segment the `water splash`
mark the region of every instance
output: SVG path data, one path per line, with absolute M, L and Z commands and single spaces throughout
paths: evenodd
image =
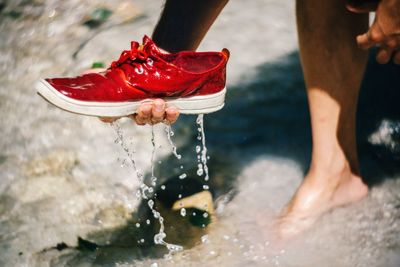
M 205 138 L 204 123 L 204 114 L 199 114 L 196 120 L 196 122 L 198 126 L 198 135 L 197 139 L 200 141 L 202 146 L 196 146 L 196 150 L 198 162 L 198 166 L 197 175 L 201 177 L 204 173 L 204 179 L 206 182 L 209 180 L 209 176 L 207 162 L 208 159 L 207 154 L 207 150 Z
M 144 182 L 144 177 L 142 173 L 138 170 L 134 157 L 134 152 L 131 152 L 125 141 L 121 128 L 118 122 L 111 123 L 112 128 L 116 131 L 117 135 L 116 143 L 120 145 L 123 149 L 127 155 L 130 161 L 137 176 L 140 186 L 139 196 L 147 200 L 148 207 L 149 207 L 152 213 L 154 218 L 157 219 L 160 225 L 159 233 L 154 236 L 154 243 L 158 245 L 162 245 L 166 247 L 169 252 L 165 257 L 170 257 L 174 253 L 183 250 L 183 247 L 178 245 L 172 244 L 165 241 L 166 235 L 164 231 L 164 219 L 158 211 L 154 207 L 154 201 L 151 199 L 149 199 L 154 191 L 154 187 L 156 186 L 157 178 L 154 173 L 154 164 L 156 152 L 155 138 L 154 133 L 154 129 L 152 126 L 151 136 L 151 140 L 153 147 L 151 159 L 151 186 L 146 185 Z M 150 220 L 147 220 L 146 223 L 150 225 Z M 175 151 L 176 153 L 176 146 Z M 135 226 L 138 227 L 138 225 Z
M 135 172 L 140 185 L 139 192 L 137 195 L 138 197 L 139 193 L 142 198 L 147 199 L 147 197 L 146 193 L 149 189 L 150 187 L 145 184 L 144 181 L 144 177 L 143 173 L 137 168 L 136 160 L 135 162 L 134 156 L 135 150 L 130 150 L 125 140 L 121 127 L 117 121 L 114 122 L 110 123 L 111 127 L 113 128 L 117 135 L 117 137 L 115 141 L 113 141 L 117 144 L 119 144 L 127 156 Z
M 177 148 L 175 144 L 173 142 L 171 137 L 174 135 L 174 131 L 173 133 L 171 125 L 168 125 L 168 123 L 165 127 L 165 131 L 167 134 L 167 139 L 172 148 L 172 151 L 175 156 L 177 159 L 181 159 L 182 157 L 181 155 L 177 153 Z
M 151 179 L 151 184 L 154 188 L 156 186 L 157 178 L 155 175 L 155 161 L 156 149 L 155 138 L 154 131 L 154 127 L 152 124 L 151 129 L 151 141 L 153 149 L 152 148 L 151 161 L 151 176 L 150 181 Z
M 181 208 L 180 211 L 180 215 L 183 217 L 187 216 L 186 215 L 186 209 L 185 208 Z

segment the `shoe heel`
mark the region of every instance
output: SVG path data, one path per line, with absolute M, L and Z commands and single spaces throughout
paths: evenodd
M 203 95 L 216 93 L 220 91 L 224 88 L 225 88 L 226 78 L 226 70 L 224 67 L 223 71 L 222 71 L 213 77 L 209 80 L 202 86 L 199 89 L 197 93 L 197 95 Z

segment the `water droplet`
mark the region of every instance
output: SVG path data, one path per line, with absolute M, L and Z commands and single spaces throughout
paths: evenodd
M 140 226 L 140 223 L 136 223 L 136 227 L 139 228 L 140 228 L 141 224 Z
M 201 151 L 201 146 L 197 145 L 196 148 L 196 153 L 200 153 Z
M 197 175 L 200 176 L 202 176 L 204 172 L 203 169 L 198 169 L 197 171 Z
M 175 156 L 177 159 L 181 159 L 182 157 L 181 155 L 177 153 L 177 148 L 175 144 L 173 142 L 171 138 L 173 136 L 173 132 L 171 127 L 170 125 L 166 125 L 165 130 L 165 131 L 167 134 L 167 139 L 172 148 L 172 151 Z
M 165 236 L 166 238 L 166 234 L 162 232 L 159 233 L 154 236 L 154 243 L 157 244 L 162 244 L 164 241 Z
M 185 208 L 181 208 L 180 213 L 181 216 L 184 217 L 186 216 L 186 209 Z
M 210 189 L 209 188 L 209 186 L 207 185 L 203 185 L 203 189 L 206 190 Z
M 161 185 L 161 189 L 164 190 L 166 189 L 166 186 L 165 185 Z
M 185 173 L 182 174 L 178 177 L 181 179 L 185 179 L 187 176 L 187 174 Z
M 209 243 L 209 240 L 208 235 L 204 235 L 202 236 L 201 237 L 201 242 L 204 243 Z
M 210 215 L 206 212 L 204 214 L 203 212 L 203 217 L 206 218 Z
M 180 200 L 182 198 L 182 194 L 179 194 L 178 197 Z
M 147 193 L 153 193 L 155 188 L 147 186 L 144 182 L 144 176 L 143 172 L 138 169 L 134 158 L 134 154 L 136 153 L 135 149 L 130 149 L 127 144 L 124 137 L 122 130 L 118 122 L 114 122 L 109 125 L 116 131 L 117 137 L 114 142 L 120 145 L 123 150 L 126 154 L 128 158 L 130 164 L 133 168 L 136 174 L 137 178 L 139 182 L 139 189 L 136 193 L 137 199 L 149 199 Z M 159 233 L 154 236 L 154 241 L 156 244 L 163 245 L 171 252 L 166 255 L 169 255 L 173 252 L 182 250 L 183 248 L 180 246 L 168 243 L 164 241 L 166 235 L 164 232 L 164 219 L 159 212 L 154 209 L 154 200 L 148 200 L 148 204 L 153 214 L 153 217 L 157 219 L 160 225 Z M 152 126 L 152 136 L 151 140 L 153 147 L 151 162 L 151 185 L 156 186 L 157 179 L 154 174 L 154 163 L 156 148 L 155 140 L 154 135 L 154 129 Z M 166 127 L 167 136 L 168 140 L 173 148 L 173 152 L 175 156 L 179 159 L 182 157 L 176 153 L 176 147 L 171 140 L 171 136 L 173 136 L 173 133 L 170 127 Z M 149 226 L 150 222 L 149 219 L 145 221 Z M 136 223 L 136 227 L 140 227 L 140 223 Z M 144 238 L 137 242 L 144 242 Z M 164 190 L 165 189 L 165 185 L 160 187 Z M 157 162 L 161 165 L 161 160 Z M 132 141 L 129 143 L 132 144 Z

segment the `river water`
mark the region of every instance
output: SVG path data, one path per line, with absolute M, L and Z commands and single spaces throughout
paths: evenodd
M 118 137 L 113 128 L 94 118 L 73 115 L 50 106 L 36 95 L 33 85 L 38 78 L 65 75 L 76 75 L 96 61 L 110 62 L 129 46 L 129 40 L 140 40 L 143 34 L 149 34 L 157 19 L 163 1 L 109 1 L 8 0 L 0 2 L 0 130 L 0 266 L 311 266 L 373 266 L 396 267 L 400 265 L 400 68 L 393 65 L 378 66 L 371 58 L 361 93 L 358 115 L 359 149 L 363 176 L 371 186 L 371 192 L 366 199 L 354 205 L 338 209 L 322 217 L 313 229 L 284 247 L 276 247 L 255 223 L 255 218 L 262 212 L 274 216 L 289 199 L 307 170 L 311 147 L 308 113 L 303 80 L 298 56 L 293 1 L 263 0 L 245 1 L 231 0 L 205 39 L 199 50 L 217 50 L 227 47 L 231 52 L 228 73 L 228 92 L 225 109 L 203 117 L 208 157 L 201 159 L 202 142 L 198 138 L 198 125 L 194 116 L 182 116 L 177 124 L 173 126 L 174 135 L 170 137 L 182 158 L 175 157 L 163 125 L 154 126 L 156 154 L 152 167 L 152 127 L 137 127 L 128 119 L 119 122 L 125 140 L 134 154 L 137 166 L 149 183 L 154 174 L 157 178 L 155 206 L 164 217 L 166 241 L 183 246 L 184 250 L 165 259 L 166 247 L 153 244 L 154 236 L 159 230 L 159 224 L 149 211 L 148 201 L 137 199 L 138 180 L 121 147 L 114 142 Z M 209 187 L 213 198 L 215 213 L 211 215 L 197 209 L 173 210 L 174 201 L 203 191 L 205 185 Z M 196 174 L 203 159 L 207 161 L 209 181 Z M 93 20 L 100 12 L 106 21 L 94 27 Z M 112 10 L 112 15 L 106 19 L 106 10 Z

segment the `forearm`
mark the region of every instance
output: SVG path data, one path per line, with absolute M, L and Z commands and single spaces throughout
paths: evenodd
M 185 50 L 196 50 L 206 33 L 229 0 L 167 0 L 163 12 L 157 25 L 153 33 L 153 40 L 162 48 L 170 52 L 175 52 Z

